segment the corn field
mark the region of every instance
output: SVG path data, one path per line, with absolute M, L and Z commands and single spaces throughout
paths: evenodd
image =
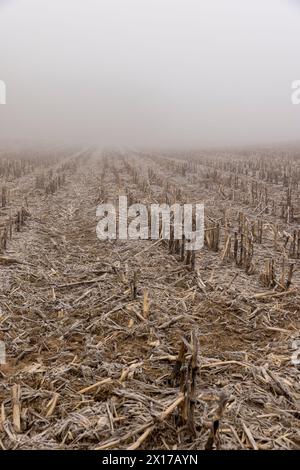
M 0 449 L 160 449 L 164 450 L 227 449 L 297 449 L 300 444 L 300 394 L 298 346 L 300 350 L 300 275 L 300 155 L 296 148 L 263 148 L 216 151 L 170 152 L 123 150 L 100 150 L 96 148 L 43 147 L 18 150 L 0 149 L 0 340 L 5 344 L 6 358 L 0 366 Z M 171 225 L 170 240 L 99 240 L 96 235 L 96 207 L 103 203 L 118 204 L 119 195 L 126 195 L 130 204 L 205 204 L 204 247 L 197 252 L 186 250 L 185 239 L 177 240 Z

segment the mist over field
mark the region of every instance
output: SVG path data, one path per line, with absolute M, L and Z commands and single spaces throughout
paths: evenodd
M 0 450 L 47 450 L 72 451 L 104 451 L 83 454 L 97 463 L 114 465 L 200 463 L 212 453 L 206 451 L 299 450 L 300 358 L 300 27 L 300 0 L 0 0 Z M 214 452 L 223 467 L 225 453 Z
M 250 144 L 295 140 L 299 137 L 300 107 L 291 105 L 291 83 L 299 78 L 300 10 L 298 1 L 266 0 L 241 1 L 235 0 L 87 0 L 1 0 L 0 5 L 0 77 L 7 85 L 7 105 L 0 107 L 0 138 L 98 143 L 102 145 L 195 147 L 205 145 Z

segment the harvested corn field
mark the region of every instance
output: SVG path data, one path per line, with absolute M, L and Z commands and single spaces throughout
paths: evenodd
M 299 148 L 261 148 L 226 151 L 173 152 L 103 151 L 96 148 L 33 148 L 23 150 L 0 148 L 1 228 L 0 281 L 0 339 L 3 351 L 0 372 L 0 448 L 5 449 L 186 449 L 298 449 L 300 444 L 299 318 L 300 208 L 299 191 L 300 169 Z M 98 219 L 95 212 L 99 204 L 110 203 L 118 207 L 119 196 L 127 196 L 129 204 L 170 204 L 203 203 L 205 212 L 204 248 L 195 252 L 186 250 L 184 238 L 176 241 L 171 226 L 170 239 L 144 240 L 99 240 L 96 234 Z

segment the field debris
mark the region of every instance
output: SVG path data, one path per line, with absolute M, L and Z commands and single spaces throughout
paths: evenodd
M 0 365 L 0 449 L 160 449 L 164 450 L 221 449 L 300 449 L 300 391 L 299 366 L 293 363 L 293 345 L 300 337 L 300 275 L 300 207 L 299 194 L 300 166 L 299 153 L 277 149 L 228 152 L 151 153 L 132 151 L 100 151 L 96 148 L 29 149 L 11 154 L 3 148 L 0 154 L 1 253 L 0 258 L 0 339 L 6 346 L 6 363 Z M 183 240 L 119 240 L 100 241 L 96 235 L 96 207 L 102 202 L 116 203 L 120 195 L 126 195 L 132 204 L 203 202 L 205 206 L 205 247 L 193 253 L 186 250 Z

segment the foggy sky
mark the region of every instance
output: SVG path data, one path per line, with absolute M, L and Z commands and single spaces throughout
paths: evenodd
M 197 146 L 287 141 L 299 139 L 300 119 L 300 106 L 291 105 L 291 83 L 300 77 L 300 1 L 293 0 L 45 0 L 0 0 L 0 79 L 7 83 L 7 105 L 0 105 L 0 138 L 61 140 L 96 143 L 105 145 L 154 146 Z

